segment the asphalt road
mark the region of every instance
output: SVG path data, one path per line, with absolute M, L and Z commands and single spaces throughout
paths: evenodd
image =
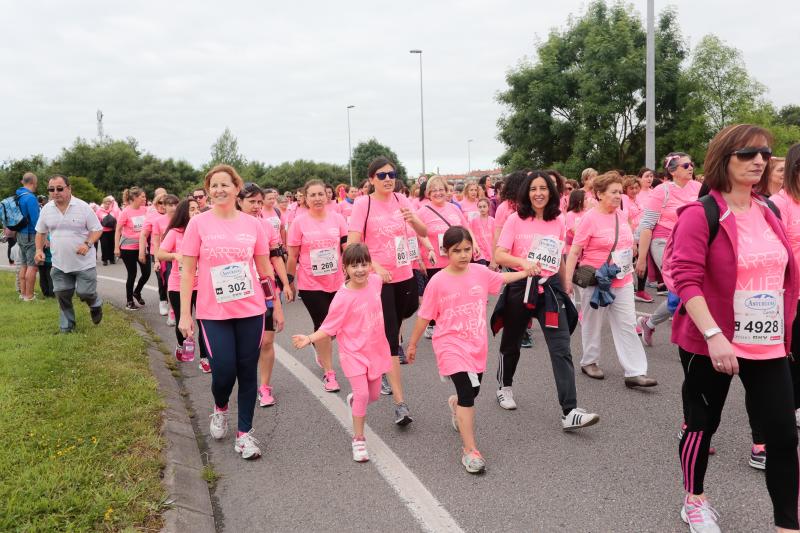
M 680 389 L 682 374 L 676 348 L 668 343 L 668 326 L 656 331 L 654 348 L 648 348 L 649 374 L 661 383 L 652 390 L 626 390 L 610 334 L 604 335 L 604 382 L 577 375 L 578 405 L 601 415 L 600 424 L 568 435 L 561 430 L 552 371 L 537 324 L 534 328 L 535 348 L 524 350 L 513 386 L 518 410 L 505 412 L 496 403 L 494 377 L 499 338 L 490 338 L 488 369 L 482 390 L 476 402 L 476 439 L 488 466 L 484 476 L 467 475 L 460 463 L 460 440 L 451 428 L 446 400 L 453 386 L 439 380 L 430 341 L 421 340 L 416 364 L 403 367 L 406 396 L 415 422 L 403 429 L 393 425 L 391 399 L 384 397 L 368 409 L 367 423 L 399 461 L 384 460 L 384 454 L 363 465 L 351 461 L 349 434 L 333 413 L 345 414 L 343 400 L 349 389 L 346 378 L 339 371 L 340 393 L 322 393 L 322 383 L 311 381 L 312 393 L 294 374 L 322 376 L 309 349 L 294 351 L 289 338 L 294 333 L 310 333 L 312 323 L 300 301 L 286 306 L 286 330 L 276 337 L 281 359 L 296 366 L 293 373 L 277 362 L 272 383 L 277 406 L 257 409 L 254 425 L 264 456 L 256 462 L 244 462 L 233 450 L 233 436 L 217 442 L 208 435 L 208 416 L 211 411 L 210 376 L 200 373 L 196 363 L 179 365 L 195 412 L 196 430 L 220 479 L 212 494 L 220 532 L 277 531 L 407 531 L 457 529 L 468 531 L 670 532 L 688 530 L 679 517 L 682 494 L 676 436 L 681 420 Z M 740 382 L 735 379 L 719 431 L 712 442 L 718 453 L 710 459 L 705 491 L 720 514 L 723 531 L 772 531 L 772 512 L 762 473 L 748 466 L 750 438 Z M 120 264 L 98 268 L 100 291 L 108 303 L 124 306 L 124 267 Z M 158 314 L 156 291 L 145 290 L 146 307 L 134 313 L 145 318 L 170 347 L 175 343 L 173 331 Z M 581 352 L 579 329 L 571 340 L 576 367 Z M 235 429 L 236 391 L 231 398 L 231 427 Z M 651 312 L 656 305 L 638 303 L 639 312 Z M 407 321 L 403 328 L 407 339 L 413 322 Z

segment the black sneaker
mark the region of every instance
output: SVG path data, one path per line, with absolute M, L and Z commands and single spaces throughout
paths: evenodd
M 141 295 L 141 293 L 134 293 L 133 296 L 140 306 L 145 306 L 145 302 Z
M 96 325 L 102 321 L 103 315 L 102 304 L 95 307 L 90 307 L 90 314 L 92 322 Z
M 407 404 L 404 402 L 399 404 L 395 404 L 395 424 L 401 426 L 405 426 L 412 422 L 413 420 L 410 414 Z
M 533 346 L 533 341 L 529 331 L 526 331 L 523 336 L 521 343 L 521 348 L 532 348 Z
M 666 295 L 668 294 L 668 290 L 665 284 L 662 284 L 658 286 L 657 290 L 657 294 L 660 295 Z
M 139 308 L 134 302 L 133 300 L 129 301 L 128 301 L 125 308 L 126 310 L 131 311 L 138 310 Z

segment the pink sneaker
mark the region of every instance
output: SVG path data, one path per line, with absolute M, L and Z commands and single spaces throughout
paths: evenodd
M 634 296 L 636 301 L 637 301 L 648 303 L 652 303 L 655 301 L 654 300 L 646 291 L 642 290 L 643 291 L 639 291 L 635 292 Z
M 203 373 L 207 373 L 205 374 L 211 373 L 211 368 L 207 358 L 201 358 L 200 361 L 199 367 Z
M 647 326 L 647 317 L 637 317 L 637 326 L 641 327 L 642 333 L 642 340 L 644 345 L 649 347 L 654 345 L 652 339 L 653 337 L 654 329 Z
M 266 407 L 275 405 L 275 400 L 271 393 L 272 387 L 266 385 L 262 385 L 258 391 L 259 403 L 260 407 Z
M 327 392 L 338 392 L 340 389 L 339 385 L 336 379 L 335 371 L 326 372 L 323 378 L 324 388 Z

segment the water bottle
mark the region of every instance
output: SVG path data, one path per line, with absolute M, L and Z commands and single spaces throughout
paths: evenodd
M 182 351 L 183 355 L 182 360 L 184 362 L 192 362 L 195 358 L 195 340 L 191 337 L 187 337 L 184 341 L 182 347 Z

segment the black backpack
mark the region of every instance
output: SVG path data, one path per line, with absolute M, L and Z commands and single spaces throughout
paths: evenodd
M 117 221 L 111 214 L 107 214 L 100 222 L 102 227 L 106 228 L 110 228 L 112 229 L 116 227 Z
M 703 207 L 708 225 L 709 231 L 708 244 L 709 248 L 718 233 L 720 225 L 719 219 L 720 215 L 719 207 L 715 199 L 710 195 L 705 195 L 699 198 L 699 200 Z M 780 211 L 772 201 L 765 197 L 761 196 L 760 198 L 764 201 L 777 218 L 781 219 Z

